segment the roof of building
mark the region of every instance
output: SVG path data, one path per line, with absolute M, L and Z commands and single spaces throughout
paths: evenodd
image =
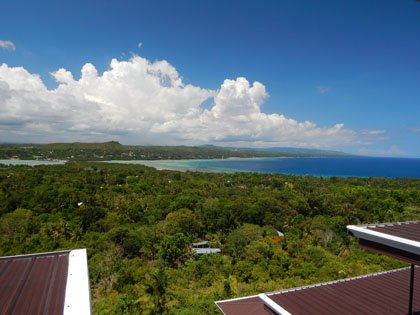
M 219 248 L 195 248 L 191 249 L 196 253 L 199 254 L 203 254 L 220 253 L 221 251 L 221 249 Z
M 388 223 L 362 225 L 351 225 L 346 227 L 351 233 L 359 238 L 359 246 L 368 250 L 387 255 L 411 263 L 412 268 L 405 268 L 314 285 L 273 292 L 235 299 L 214 302 L 225 315 L 248 314 L 262 315 L 269 314 L 283 314 L 281 315 L 318 313 L 327 314 L 358 314 L 365 313 L 380 314 L 384 313 L 399 314 L 407 313 L 408 307 L 413 301 L 413 311 L 420 314 L 420 277 L 414 277 L 415 265 L 420 265 L 420 221 Z M 410 288 L 414 284 L 413 296 L 412 300 Z
M 242 315 L 295 314 L 386 314 L 406 314 L 409 290 L 410 268 L 403 268 L 394 270 L 345 279 L 314 285 L 290 289 L 241 298 L 214 302 L 225 315 Z M 420 290 L 416 289 L 414 293 L 413 311 L 420 311 Z M 414 288 L 420 288 L 420 277 L 415 278 Z
M 200 241 L 202 242 L 192 243 L 193 247 L 205 246 L 209 244 L 209 241 Z
M 386 223 L 363 225 L 350 225 L 346 227 L 353 235 L 359 238 L 359 243 L 360 247 L 382 254 L 386 255 L 411 263 L 416 264 L 420 264 L 420 221 L 412 221 L 410 222 Z
M 53 314 L 62 314 L 66 315 L 75 314 L 90 314 L 90 293 L 86 249 L 14 256 L 0 257 L 0 314 L 42 314 L 46 315 Z

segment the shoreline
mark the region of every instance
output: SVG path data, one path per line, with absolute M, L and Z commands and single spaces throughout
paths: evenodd
M 47 165 L 62 165 L 66 164 L 69 160 L 31 160 L 11 159 L 0 159 L 0 165 L 26 165 L 30 166 Z
M 411 159 L 402 161 L 398 158 L 373 158 L 369 159 L 361 158 L 354 158 L 353 160 L 338 158 L 332 158 L 328 161 L 324 158 L 291 158 L 287 157 L 277 158 L 259 158 L 204 159 L 176 160 L 130 160 L 123 161 L 119 160 L 107 161 L 102 161 L 108 163 L 131 164 L 143 165 L 158 170 L 165 170 L 185 172 L 189 171 L 193 172 L 216 173 L 250 173 L 279 174 L 302 176 L 329 177 L 355 177 L 364 178 L 368 177 L 409 178 L 420 178 L 420 159 Z M 389 171 L 395 168 L 395 171 Z
M 213 168 L 188 165 L 188 163 L 195 162 L 201 163 L 205 163 L 211 161 L 226 161 L 229 159 L 186 159 L 182 160 L 134 160 L 124 161 L 120 160 L 104 161 L 99 162 L 108 163 L 125 164 L 142 165 L 153 168 L 160 171 L 165 170 L 185 172 L 190 171 L 195 172 L 218 173 L 233 173 L 238 172 L 232 170 L 220 168 Z M 254 160 L 254 158 L 236 158 L 229 160 Z M 263 158 L 256 158 L 259 159 L 265 159 Z

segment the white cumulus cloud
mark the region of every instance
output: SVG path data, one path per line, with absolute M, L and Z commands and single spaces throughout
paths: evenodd
M 13 51 L 16 49 L 14 43 L 10 41 L 7 40 L 7 41 L 0 40 L 0 49 L 6 50 Z
M 118 139 L 124 143 L 145 144 L 192 144 L 213 143 L 223 145 L 242 145 L 258 147 L 269 146 L 291 146 L 332 147 L 352 143 L 357 140 L 356 132 L 344 128 L 343 124 L 336 124 L 330 127 L 320 127 L 309 121 L 300 122 L 280 114 L 267 114 L 262 111 L 262 106 L 269 96 L 264 85 L 259 82 L 250 83 L 246 78 L 240 77 L 234 80 L 226 79 L 218 90 L 211 90 L 183 83 L 182 78 L 174 67 L 165 60 L 152 62 L 135 54 L 131 59 L 126 61 L 112 60 L 108 71 L 100 75 L 92 64 L 88 63 L 82 67 L 80 79 L 76 80 L 71 72 L 61 68 L 51 74 L 59 84 L 57 89 L 48 90 L 38 75 L 29 73 L 26 69 L 19 67 L 10 67 L 4 63 L 0 68 L 0 141 L 27 141 L 38 142 L 61 141 L 106 141 L 110 139 Z M 208 98 L 215 100 L 211 108 L 206 109 L 200 106 Z

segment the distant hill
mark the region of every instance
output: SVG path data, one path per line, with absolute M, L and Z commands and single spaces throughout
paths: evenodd
M 339 151 L 331 150 L 326 150 L 307 148 L 283 147 L 256 148 L 240 148 L 224 147 L 220 147 L 213 145 L 204 145 L 204 147 L 213 148 L 221 148 L 241 150 L 249 151 L 266 152 L 271 152 L 284 153 L 301 155 L 301 154 L 305 155 L 318 156 L 327 156 L 344 157 L 355 156 L 355 155 Z
M 314 149 L 308 148 L 303 148 L 283 147 L 273 147 L 269 148 L 264 148 L 254 149 L 258 151 L 277 152 L 287 152 L 291 153 L 310 154 L 330 155 L 335 156 L 352 156 L 352 154 L 347 153 L 339 151 L 329 150 Z
M 219 159 L 235 157 L 243 158 L 258 157 L 344 157 L 352 155 L 337 151 L 331 151 L 312 149 L 288 148 L 266 148 L 262 149 L 248 148 L 219 147 L 214 145 L 194 146 L 149 146 L 123 145 L 116 141 L 112 141 L 101 143 L 83 143 L 79 142 L 69 143 L 29 144 L 0 144 L 0 159 L 16 158 L 33 160 L 34 159 L 95 160 L 163 160 L 168 159 L 172 160 L 189 159 Z
M 124 146 L 118 142 L 116 141 L 108 141 L 110 142 L 98 143 L 84 143 L 80 142 L 66 143 L 53 143 L 42 145 L 42 147 L 46 149 L 61 150 L 75 150 L 79 149 L 92 150 L 123 150 Z

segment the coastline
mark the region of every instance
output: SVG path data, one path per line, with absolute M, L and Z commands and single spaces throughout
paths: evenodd
M 67 160 L 30 160 L 10 159 L 0 159 L 0 165 L 26 165 L 30 166 L 45 165 L 61 165 L 65 164 L 69 161 Z
M 225 161 L 253 160 L 257 159 L 267 159 L 263 158 L 257 157 L 255 158 L 239 158 L 217 159 L 195 159 L 173 160 L 124 160 L 99 161 L 105 163 L 130 164 L 143 165 L 149 167 L 155 168 L 157 170 L 166 170 L 186 172 L 189 171 L 196 172 L 219 173 L 234 173 L 238 171 L 222 168 L 216 168 L 206 167 L 203 165 L 190 165 L 195 163 L 199 164 L 203 163 Z M 266 158 L 271 159 L 273 158 Z
M 280 174 L 302 176 L 331 177 L 333 176 L 342 177 L 385 177 L 394 178 L 398 177 L 415 178 L 420 178 L 420 159 L 416 158 L 368 158 L 355 158 L 351 159 L 335 158 L 308 158 L 298 157 L 294 158 L 288 157 L 268 157 L 234 158 L 233 157 L 222 159 L 194 159 L 172 160 L 121 160 L 99 161 L 89 161 L 95 163 L 107 163 L 141 165 L 153 168 L 160 171 L 166 170 L 184 172 L 222 173 L 230 174 L 239 172 L 242 173 L 255 173 Z M 34 167 L 40 165 L 62 165 L 66 163 L 66 160 L 21 160 L 14 159 L 10 160 L 0 160 L 0 165 L 25 165 Z

